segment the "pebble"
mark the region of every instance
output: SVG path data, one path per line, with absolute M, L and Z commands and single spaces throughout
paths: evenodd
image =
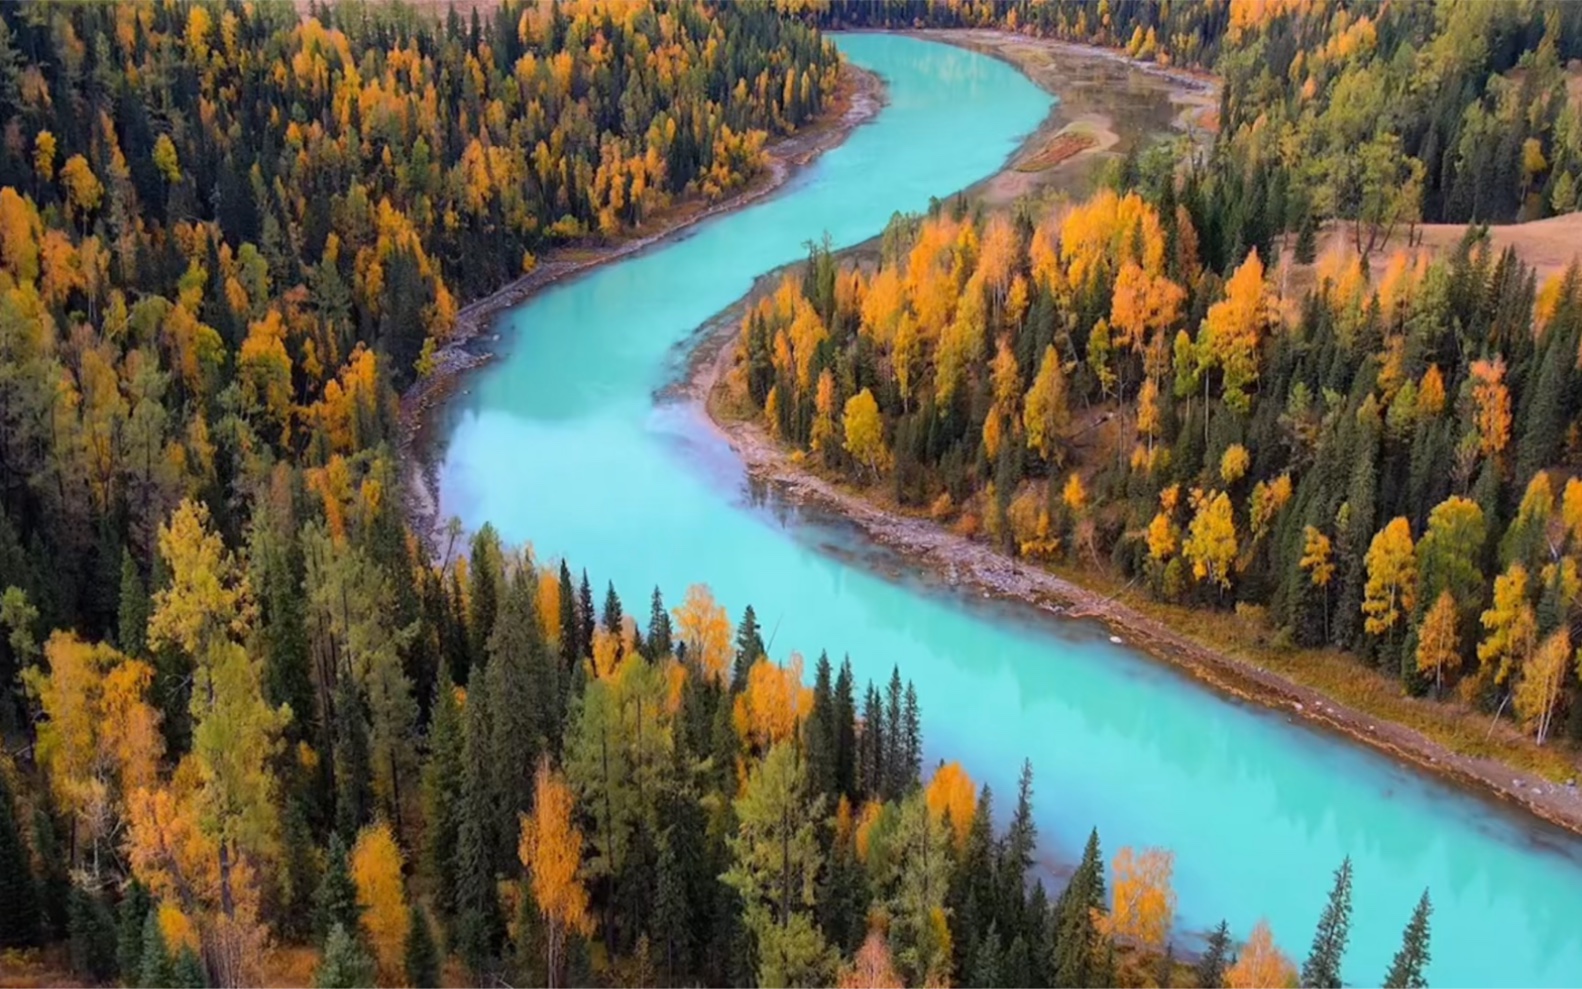
M 1298 711 L 1304 711 L 1304 705 L 1300 702 L 1294 704 L 1295 709 Z
M 1118 636 L 1112 635 L 1109 637 L 1109 641 L 1114 644 L 1120 644 L 1124 641 Z

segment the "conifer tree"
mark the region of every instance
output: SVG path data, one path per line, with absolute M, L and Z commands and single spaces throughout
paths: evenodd
M 559 596 L 562 662 L 569 667 L 575 667 L 588 652 L 590 644 L 582 638 L 582 626 L 577 615 L 577 598 L 568 564 L 562 559 L 559 572 L 560 588 Z
M 136 564 L 129 550 L 123 550 L 120 574 L 119 601 L 117 612 L 117 644 L 122 652 L 137 659 L 147 654 L 147 631 L 150 608 L 149 596 Z
M 1351 863 L 1348 855 L 1335 873 L 1334 885 L 1318 923 L 1310 953 L 1302 968 L 1302 983 L 1305 989 L 1341 989 L 1341 968 L 1348 940 L 1351 909 Z
M 338 924 L 348 931 L 357 931 L 362 911 L 357 898 L 357 889 L 350 870 L 349 855 L 345 842 L 339 833 L 332 833 L 325 869 L 315 896 L 315 926 L 321 938 L 328 938 L 330 930 Z
M 68 914 L 68 931 L 71 963 L 74 973 L 96 982 L 105 982 L 114 977 L 117 971 L 117 955 L 118 943 L 113 917 L 101 897 L 73 884 L 69 897 Z
M 23 948 L 36 943 L 40 933 L 40 908 L 31 861 L 16 818 L 16 806 L 5 774 L 0 773 L 0 901 L 7 905 L 0 912 L 0 948 Z
M 1022 908 L 1025 903 L 1027 874 L 1034 860 L 1037 838 L 1037 831 L 1032 812 L 1033 774 L 1030 760 L 1024 760 L 1018 784 L 1017 801 L 1005 835 L 996 875 L 999 886 L 996 914 L 1001 930 L 1016 933 L 1022 930 Z M 1071 882 L 1075 885 L 1083 874 L 1080 869 Z
M 315 976 L 315 985 L 320 989 L 363 989 L 374 984 L 374 960 L 345 926 L 337 922 L 330 930 L 325 942 L 323 956 Z
M 1223 920 L 1210 935 L 1196 968 L 1198 985 L 1204 989 L 1219 989 L 1223 984 L 1225 971 L 1229 963 L 1229 954 L 1231 946 L 1231 939 L 1227 920 Z
M 906 792 L 920 785 L 920 778 L 922 758 L 922 740 L 921 715 L 913 682 L 908 681 L 905 694 L 902 723 L 903 727 L 902 733 L 903 745 L 901 754 L 903 771 L 902 791 Z
M 998 927 L 991 923 L 990 927 L 978 941 L 967 970 L 968 978 L 965 984 L 970 987 L 980 987 L 990 989 L 1008 984 L 1002 980 L 1002 959 Z
M 856 709 L 854 697 L 854 681 L 849 656 L 843 662 L 834 686 L 835 756 L 835 785 L 837 793 L 854 801 L 857 797 L 857 750 Z
M 334 745 L 335 812 L 336 831 L 346 840 L 354 840 L 356 834 L 371 817 L 373 800 L 368 728 L 364 701 L 351 676 L 343 674 L 335 692 L 335 725 L 336 737 Z
M 809 783 L 814 793 L 832 793 L 835 789 L 837 729 L 831 678 L 831 668 L 827 653 L 822 652 L 816 665 L 812 707 L 804 731 Z
M 745 688 L 749 669 L 757 660 L 766 653 L 766 648 L 753 607 L 749 604 L 745 609 L 736 633 L 736 649 L 732 671 L 731 690 L 733 694 L 738 693 Z
M 485 523 L 472 538 L 468 575 L 470 587 L 469 603 L 470 607 L 467 618 L 469 654 L 477 672 L 484 669 L 488 660 L 487 644 L 492 633 L 504 588 L 503 553 L 498 533 L 491 524 Z
M 1095 828 L 1090 834 L 1081 862 L 1056 905 L 1057 933 L 1053 963 L 1054 985 L 1062 987 L 1079 987 L 1088 985 L 1094 974 L 1094 957 L 1098 942 L 1098 933 L 1092 915 L 1103 907 L 1105 899 L 1105 887 L 1098 835 Z
M 860 741 L 860 759 L 858 787 L 865 797 L 882 799 L 884 787 L 885 767 L 884 759 L 886 730 L 882 704 L 875 686 L 869 682 L 865 696 Z
M 905 791 L 906 756 L 905 726 L 903 708 L 903 684 L 898 665 L 892 667 L 892 674 L 886 690 L 883 747 L 882 763 L 884 768 L 882 794 L 886 800 L 898 798 Z
M 469 692 L 463 747 L 463 763 L 456 852 L 456 917 L 453 936 L 454 947 L 472 971 L 478 977 L 490 970 L 498 955 L 503 928 L 496 884 L 496 857 L 499 843 L 494 832 L 497 818 L 493 796 L 493 776 L 489 745 L 491 720 L 487 690 L 477 689 Z M 483 678 L 475 669 L 474 680 L 481 685 Z
M 139 967 L 136 978 L 136 984 L 147 989 L 162 989 L 173 984 L 173 962 L 169 955 L 158 919 L 158 909 L 150 909 L 146 915 L 142 930 L 139 957 Z
M 124 981 L 135 983 L 140 972 L 144 925 L 152 904 L 145 886 L 134 878 L 117 907 L 116 914 L 117 948 L 117 967 Z
M 652 593 L 651 613 L 647 631 L 646 642 L 651 658 L 657 662 L 673 652 L 672 629 L 670 615 L 664 604 L 660 588 L 656 585 Z
M 1425 889 L 1403 933 L 1402 943 L 1382 983 L 1385 989 L 1427 989 L 1426 968 L 1431 958 L 1430 947 L 1430 922 L 1432 907 L 1428 891 Z
M 980 792 L 966 839 L 958 856 L 949 898 L 951 921 L 958 971 L 970 972 L 977 953 L 978 942 L 991 929 L 996 931 L 995 862 L 995 846 L 992 818 L 992 792 L 986 784 Z
M 543 662 L 544 646 L 536 606 L 536 579 L 529 568 L 518 569 L 506 592 L 488 644 L 490 659 L 482 679 L 488 690 L 489 730 L 489 757 L 497 821 L 492 830 L 502 845 L 495 853 L 496 861 L 508 862 L 514 859 L 518 816 L 531 810 L 535 767 L 544 742 L 540 729 L 545 720 L 537 711 L 547 692 L 533 682 L 532 670 Z
M 422 786 L 425 826 L 422 861 L 433 885 L 434 903 L 440 917 L 447 920 L 454 917 L 456 879 L 456 849 L 459 824 L 463 745 L 461 715 L 448 668 L 442 665 L 432 704 L 428 741 L 428 758 L 423 767 Z
M 577 600 L 577 616 L 579 624 L 579 644 L 584 651 L 582 655 L 591 655 L 591 645 L 593 641 L 596 622 L 596 615 L 588 573 L 583 569 Z
M 604 628 L 613 634 L 620 635 L 623 618 L 621 604 L 612 580 L 607 586 L 607 592 L 605 597 L 601 621 Z
M 210 982 L 203 962 L 196 950 L 190 945 L 184 945 L 171 965 L 170 989 L 206 989 Z
M 426 912 L 415 900 L 410 904 L 408 932 L 404 946 L 404 969 L 408 986 L 415 987 L 432 987 L 440 985 L 441 961 Z

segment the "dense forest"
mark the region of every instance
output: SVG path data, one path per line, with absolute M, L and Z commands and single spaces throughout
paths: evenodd
M 642 616 L 568 566 L 480 532 L 427 547 L 408 526 L 393 445 L 397 391 L 428 371 L 462 304 L 496 289 L 560 245 L 623 236 L 679 203 L 726 198 L 763 167 L 766 142 L 815 120 L 838 85 L 839 61 L 821 26 L 855 20 L 1019 27 L 1226 73 L 1221 135 L 1207 160 L 1178 164 L 1167 150 L 1128 162 L 1113 193 L 1064 216 L 986 219 L 941 215 L 894 224 L 880 271 L 841 272 L 827 255 L 748 322 L 742 384 L 785 438 L 1029 555 L 1106 552 L 1169 596 L 1265 603 L 1281 623 L 1402 669 L 1411 686 L 1497 703 L 1516 684 L 1516 711 L 1543 733 L 1578 687 L 1561 636 L 1574 620 L 1582 489 L 1574 489 L 1578 279 L 1538 289 L 1516 261 L 1469 248 L 1432 266 L 1403 259 L 1379 280 L 1348 260 L 1278 328 L 1256 257 L 1338 215 L 1367 236 L 1422 218 L 1545 216 L 1573 205 L 1579 133 L 1557 67 L 1576 53 L 1577 8 L 1517 3 L 1426 15 L 1410 5 L 895 4 L 513 3 L 434 14 L 392 4 L 133 3 L 0 5 L 0 860 L 0 965 L 52 958 L 83 980 L 145 985 L 534 983 L 538 984 L 1199 985 L 1337 984 L 1349 917 L 1350 867 L 1342 863 L 1300 977 L 1267 930 L 1214 932 L 1191 964 L 1174 960 L 1169 852 L 1122 848 L 1106 862 L 1096 833 L 1057 896 L 1035 858 L 1031 767 L 1005 813 L 956 765 L 923 766 L 921 713 L 899 670 L 883 685 L 857 685 L 846 664 L 771 658 L 750 609 L 734 624 L 700 584 L 672 611 L 656 588 Z M 1429 951 L 1425 893 L 1386 984 L 1420 986 Z M 1076 429 L 1091 415 L 1119 415 L 1126 442 L 1075 472 Z M 1402 126 L 1343 188 L 1318 159 Z M 1297 51 L 1289 79 L 1259 72 Z M 1433 86 L 1412 83 L 1417 62 L 1438 66 Z
M 1582 690 L 1573 643 L 1582 641 L 1582 478 L 1582 369 L 1582 271 L 1576 265 L 1542 283 L 1510 250 L 1496 258 L 1474 228 L 1446 258 L 1400 249 L 1371 273 L 1346 235 L 1313 265 L 1311 292 L 1282 296 L 1256 248 L 1222 275 L 1204 262 L 1212 201 L 1194 175 L 1144 161 L 1115 171 L 1122 188 L 1040 214 L 969 216 L 961 207 L 893 221 L 874 264 L 841 266 L 821 249 L 744 318 L 732 386 L 779 437 L 859 483 L 883 480 L 888 497 L 1028 558 L 1110 562 L 1166 599 L 1265 612 L 1293 643 L 1344 647 L 1398 677 L 1406 689 L 1512 713 L 1540 744 L 1558 732 L 1582 739 Z

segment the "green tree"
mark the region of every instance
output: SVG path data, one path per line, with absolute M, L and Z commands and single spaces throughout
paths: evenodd
M 463 767 L 457 831 L 455 920 L 453 942 L 456 950 L 476 977 L 488 972 L 497 959 L 504 929 L 496 884 L 496 856 L 500 847 L 494 829 L 499 821 L 494 802 L 493 774 L 489 749 L 491 722 L 487 689 L 469 691 L 462 761 Z M 484 679 L 482 671 L 476 668 L 470 680 L 482 688 Z
M 117 974 L 117 952 L 118 944 L 113 916 L 100 897 L 74 884 L 69 895 L 68 908 L 68 928 L 70 955 L 73 972 L 95 982 L 106 982 Z
M 1095 972 L 1095 957 L 1099 942 L 1099 933 L 1094 920 L 1095 913 L 1101 911 L 1105 902 L 1104 869 L 1097 832 L 1095 828 L 1090 833 L 1081 861 L 1055 907 L 1056 934 L 1052 967 L 1057 987 L 1079 987 L 1088 985 Z
M 1403 933 L 1402 942 L 1382 983 L 1385 989 L 1427 989 L 1425 970 L 1430 960 L 1430 922 L 1432 907 L 1428 891 L 1425 889 Z
M 1230 960 L 1231 940 L 1228 923 L 1223 919 L 1210 935 L 1196 968 L 1198 985 L 1204 989 L 1218 989 L 1223 985 L 1225 972 Z
M 6 903 L 6 908 L 0 911 L 0 948 L 22 948 L 36 944 L 40 933 L 40 909 L 37 888 L 28 849 L 24 842 L 16 816 L 16 808 L 6 774 L 0 772 L 0 902 Z
M 173 984 L 173 962 L 169 955 L 159 923 L 157 910 L 150 910 L 145 918 L 141 938 L 139 966 L 136 984 L 147 989 L 162 989 Z
M 454 917 L 456 881 L 456 854 L 461 795 L 463 744 L 461 714 L 447 664 L 442 664 L 432 704 L 428 740 L 428 758 L 424 764 L 421 784 L 425 823 L 422 861 L 433 885 L 435 906 L 441 918 L 448 920 Z
M 207 989 L 210 983 L 204 963 L 193 946 L 185 945 L 171 964 L 169 985 L 170 989 Z
M 152 905 L 146 888 L 134 878 L 117 907 L 116 914 L 117 948 L 117 968 L 125 981 L 135 983 L 141 968 L 141 960 L 145 922 Z
M 358 902 L 356 885 L 350 873 L 348 850 L 340 833 L 332 833 L 325 868 L 315 897 L 316 929 L 321 939 L 328 938 L 330 930 L 338 925 L 349 931 L 358 931 L 362 908 Z
M 440 985 L 441 961 L 427 915 L 421 905 L 414 901 L 410 906 L 408 934 L 404 946 L 404 969 L 408 986 L 415 987 L 431 987 Z
M 359 989 L 374 985 L 374 961 L 354 936 L 339 922 L 331 928 L 326 940 L 322 959 L 315 976 L 315 985 L 320 989 Z
M 1303 966 L 1301 976 L 1304 989 L 1338 989 L 1341 985 L 1341 969 L 1348 941 L 1351 910 L 1352 869 L 1348 855 L 1335 873 L 1334 884 L 1327 903 L 1320 917 L 1308 958 Z

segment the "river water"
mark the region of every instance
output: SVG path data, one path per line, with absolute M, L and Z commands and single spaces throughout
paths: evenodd
M 1433 985 L 1565 985 L 1582 981 L 1582 842 L 1280 714 L 1228 700 L 1082 623 L 1061 623 L 923 583 L 840 521 L 814 516 L 750 485 L 738 461 L 691 408 L 655 396 L 681 373 L 695 328 L 750 289 L 754 276 L 804 254 L 806 243 L 828 233 L 838 248 L 877 234 L 895 211 L 914 211 L 993 172 L 1050 110 L 1050 98 L 1005 63 L 960 49 L 898 36 L 846 35 L 837 40 L 851 60 L 884 76 L 890 101 L 879 115 L 770 199 L 703 225 L 683 238 L 547 291 L 501 319 L 500 360 L 474 377 L 448 410 L 440 475 L 441 508 L 471 528 L 491 521 L 511 544 L 531 541 L 540 557 L 565 556 L 591 574 L 598 596 L 612 579 L 633 612 L 643 616 L 654 584 L 676 605 L 691 582 L 707 581 L 734 617 L 754 603 L 775 657 L 850 654 L 859 681 L 885 679 L 894 663 L 916 684 L 924 716 L 927 762 L 952 757 L 993 788 L 1003 818 L 1024 756 L 1033 760 L 1041 852 L 1051 873 L 1067 868 L 1093 825 L 1109 855 L 1123 845 L 1162 845 L 1175 851 L 1180 937 L 1186 941 L 1224 916 L 1240 938 L 1265 914 L 1282 946 L 1300 964 L 1338 862 L 1349 853 L 1356 873 L 1348 982 L 1378 984 L 1420 891 L 1432 889 Z

